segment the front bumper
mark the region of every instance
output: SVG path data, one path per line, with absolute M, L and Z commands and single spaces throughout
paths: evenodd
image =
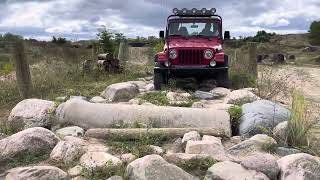
M 168 67 L 170 68 L 164 67 L 154 67 L 154 73 L 158 73 L 171 75 L 180 76 L 202 76 L 215 75 L 219 73 L 220 72 L 224 72 L 228 71 L 228 67 L 218 67 L 198 66 L 193 67 L 189 66 L 176 66 L 172 67 Z

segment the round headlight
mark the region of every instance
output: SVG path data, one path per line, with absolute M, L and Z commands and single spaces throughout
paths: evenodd
M 213 51 L 211 50 L 205 50 L 204 55 L 205 58 L 208 59 L 212 59 L 213 57 Z
M 174 8 L 173 11 L 174 14 L 178 14 L 178 9 L 176 8 Z
M 187 9 L 185 8 L 183 8 L 182 11 L 183 14 L 187 14 Z
M 213 60 L 211 61 L 210 62 L 210 67 L 215 67 L 216 66 L 216 62 L 217 61 Z
M 164 64 L 165 67 L 167 67 L 171 66 L 171 63 L 169 61 L 165 61 Z
M 178 55 L 177 56 L 177 51 L 173 49 L 169 51 L 169 58 L 172 59 L 176 59 Z

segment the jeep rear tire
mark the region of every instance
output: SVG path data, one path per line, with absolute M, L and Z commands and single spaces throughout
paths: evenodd
M 160 73 L 154 73 L 154 86 L 155 90 L 161 90 L 161 88 L 165 82 L 164 79 L 164 75 Z
M 228 69 L 224 70 L 223 71 L 218 73 L 217 78 L 217 85 L 220 87 L 229 88 L 230 86 L 230 82 L 229 78 Z

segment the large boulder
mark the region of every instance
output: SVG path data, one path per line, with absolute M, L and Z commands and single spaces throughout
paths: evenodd
M 189 93 L 185 93 L 173 92 L 168 92 L 166 96 L 169 101 L 170 104 L 176 104 L 188 102 L 190 100 L 191 96 Z
M 8 170 L 5 180 L 68 180 L 68 174 L 60 169 L 56 167 L 50 166 L 31 166 L 29 167 L 20 167 Z
M 107 153 L 103 152 L 86 152 L 80 159 L 80 164 L 85 168 L 89 170 L 94 171 L 104 170 L 104 168 L 116 168 L 122 165 L 122 161 L 118 158 Z
M 51 101 L 36 99 L 27 99 L 18 103 L 12 110 L 8 118 L 8 123 L 12 129 L 18 131 L 29 128 L 36 127 L 50 127 L 51 124 L 50 119 L 50 113 L 54 112 L 55 107 L 55 103 Z
M 138 119 L 141 124 L 144 124 L 161 128 L 205 128 L 215 133 L 218 132 L 225 136 L 229 137 L 231 134 L 230 118 L 228 113 L 224 111 L 208 109 L 174 107 L 154 106 L 149 106 L 117 104 L 97 104 L 75 99 L 62 104 L 56 109 L 56 116 L 60 123 L 66 123 L 76 125 L 86 129 L 95 128 L 110 128 L 116 125 L 126 124 L 129 127 L 134 127 Z
M 301 151 L 297 149 L 285 147 L 277 147 L 275 150 L 275 154 L 276 154 L 281 157 L 288 156 L 288 155 L 301 153 Z
M 252 154 L 255 152 L 262 152 L 275 150 L 273 149 L 277 144 L 277 143 L 273 138 L 263 134 L 258 134 L 234 146 L 233 146 L 227 150 L 232 155 L 241 157 L 243 156 L 247 156 Z
M 24 158 L 42 156 L 50 153 L 55 146 L 59 141 L 58 137 L 52 132 L 46 129 L 39 127 L 31 128 L 17 133 L 4 139 L 0 140 L 0 169 L 9 162 L 23 160 Z
M 239 89 L 241 90 L 236 90 L 231 92 L 230 94 L 226 96 L 225 101 L 225 103 L 230 104 L 237 104 L 241 105 L 243 104 L 252 102 L 260 99 L 260 98 L 250 91 L 246 89 Z
M 139 92 L 139 88 L 136 84 L 127 82 L 123 83 L 119 83 L 113 84 L 107 87 L 101 94 L 101 96 L 107 99 L 107 101 L 112 102 L 124 102 L 128 101 L 136 96 Z
M 249 170 L 245 168 L 239 164 L 228 161 L 223 161 L 225 162 L 220 162 L 215 164 L 209 168 L 204 179 L 205 180 L 234 180 L 232 179 L 241 180 L 269 180 L 269 179 L 265 174 L 253 170 Z
M 266 153 L 255 153 L 241 160 L 241 165 L 246 168 L 252 170 L 253 170 L 264 173 L 266 175 L 271 179 L 277 179 L 277 177 L 280 171 L 280 169 L 278 166 L 276 157 L 270 154 Z
M 277 161 L 281 171 L 280 174 L 280 180 L 303 179 L 314 180 L 318 180 L 320 177 L 320 162 L 319 158 L 313 156 L 308 154 L 302 153 L 298 153 L 300 154 L 294 154 L 283 157 Z
M 84 151 L 82 147 L 83 146 L 80 146 L 71 142 L 65 141 L 60 141 L 55 147 L 52 151 L 50 155 L 50 159 L 56 163 L 58 164 L 65 165 L 69 165 L 73 163 L 82 155 Z
M 242 113 L 240 127 L 239 126 L 240 135 L 245 136 L 250 136 L 261 133 L 261 128 L 265 128 L 270 130 L 271 132 L 275 126 L 280 123 L 284 121 L 287 121 L 290 115 L 290 111 L 282 106 L 273 102 L 266 100 L 259 100 L 254 102 L 242 105 Z
M 215 161 L 215 159 L 212 155 L 206 154 L 196 154 L 178 153 L 168 153 L 163 156 L 164 158 L 167 162 L 179 165 L 182 164 L 186 164 L 191 163 L 195 161 L 200 161 L 204 162 L 209 159 L 210 160 Z
M 194 180 L 195 178 L 191 175 L 184 171 L 180 168 L 176 166 L 165 161 L 161 156 L 157 155 L 148 155 L 144 157 L 136 160 L 132 162 L 127 166 L 126 173 L 128 177 L 129 180 L 174 180 L 178 179 L 189 180 Z

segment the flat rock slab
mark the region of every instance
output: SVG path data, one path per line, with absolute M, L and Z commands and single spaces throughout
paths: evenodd
M 148 125 L 148 127 L 161 128 L 213 128 L 225 132 L 225 136 L 230 136 L 231 132 L 230 123 L 230 118 L 227 112 L 223 111 L 208 109 L 189 108 L 173 107 L 151 106 L 127 105 L 125 104 L 96 104 L 77 99 L 74 99 L 62 104 L 56 109 L 56 116 L 60 123 L 69 123 L 86 129 L 93 128 L 111 128 L 118 125 L 122 126 L 131 127 L 138 122 Z

